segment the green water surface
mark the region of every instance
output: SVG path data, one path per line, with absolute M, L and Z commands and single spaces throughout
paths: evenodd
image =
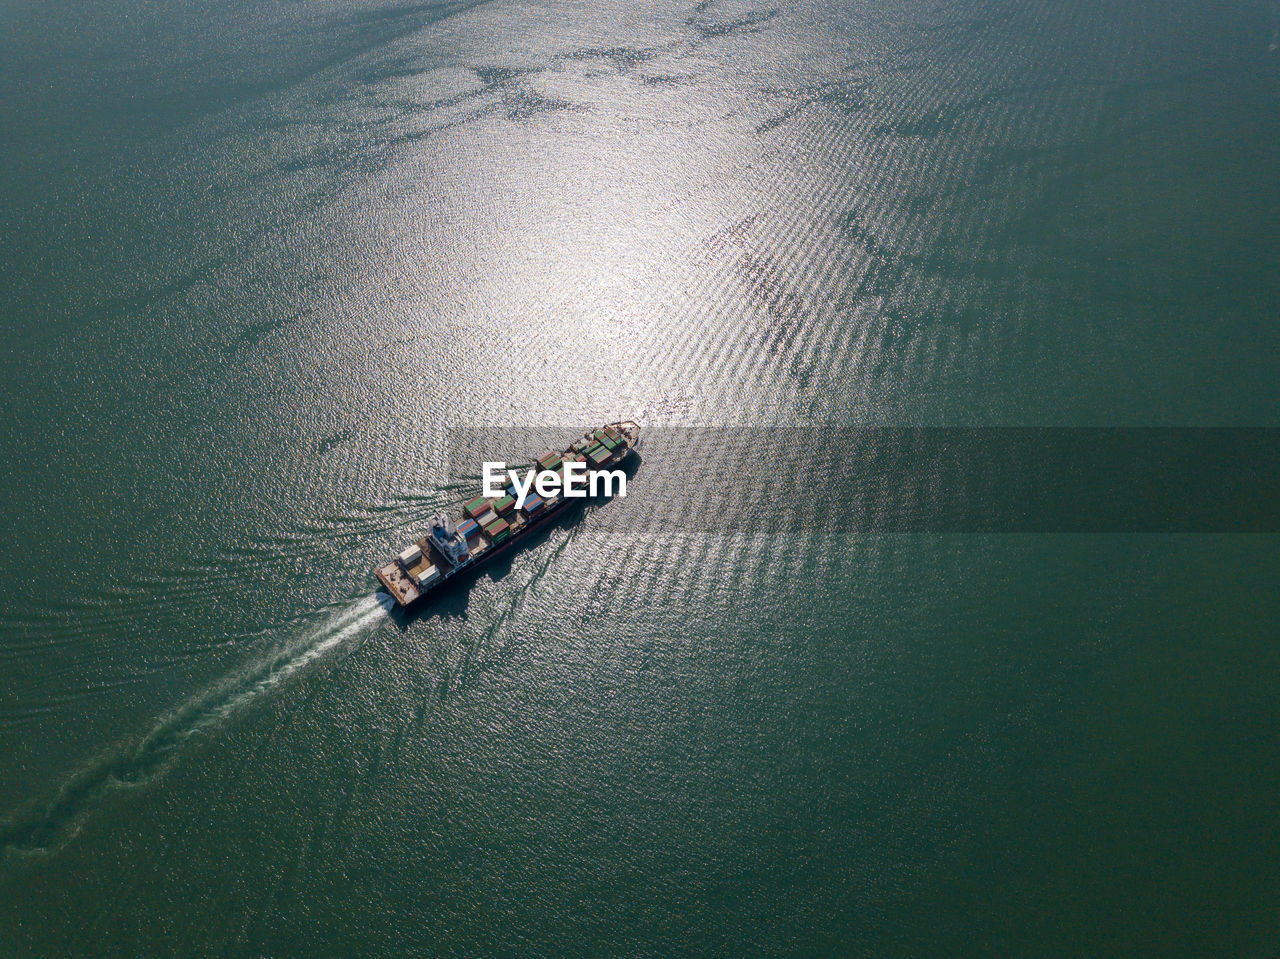
M 722 523 L 637 523 L 645 511 L 696 517 L 705 491 L 653 449 L 623 500 L 594 508 L 415 616 L 387 615 L 370 574 L 437 511 L 475 495 L 465 465 L 443 462 L 451 430 L 605 422 L 729 426 L 850 426 L 1280 426 L 1280 13 L 1267 2 L 546 2 L 0 0 L 0 468 L 0 956 L 1275 956 L 1280 950 L 1280 546 L 1273 535 L 867 533 L 731 510 Z

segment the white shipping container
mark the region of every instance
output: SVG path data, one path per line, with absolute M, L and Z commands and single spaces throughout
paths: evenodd
M 406 567 L 413 565 L 422 557 L 422 552 L 420 547 L 416 544 L 409 547 L 399 554 L 398 560 Z

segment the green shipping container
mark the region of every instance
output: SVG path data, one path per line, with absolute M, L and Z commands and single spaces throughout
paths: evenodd
M 475 517 L 484 511 L 488 505 L 488 501 L 483 497 L 478 497 L 466 504 L 465 511 L 469 516 Z
M 495 503 L 495 510 L 500 514 L 504 514 L 508 512 L 514 507 L 515 501 L 511 496 L 504 496 Z

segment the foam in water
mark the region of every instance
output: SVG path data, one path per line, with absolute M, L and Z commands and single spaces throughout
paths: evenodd
M 195 733 L 225 719 L 302 668 L 369 629 L 385 617 L 393 603 L 389 596 L 369 595 L 334 611 L 324 622 L 283 649 L 247 667 L 162 719 L 139 743 L 119 747 L 71 777 L 47 809 L 0 825 L 0 851 L 30 852 L 51 847 L 89 811 L 95 802 L 110 788 L 143 784 L 164 769 L 177 747 Z

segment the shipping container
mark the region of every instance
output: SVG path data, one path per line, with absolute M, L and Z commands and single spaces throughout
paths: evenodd
M 515 502 L 514 498 L 508 495 L 503 497 L 497 501 L 494 508 L 496 512 L 500 515 L 506 514 L 514 508 Z
M 406 568 L 411 566 L 418 562 L 422 556 L 422 550 L 418 545 L 414 544 L 409 547 L 399 554 L 398 559 L 401 564 Z
M 489 505 L 489 501 L 483 497 L 478 497 L 466 504 L 465 511 L 467 515 L 474 517 L 485 510 Z

